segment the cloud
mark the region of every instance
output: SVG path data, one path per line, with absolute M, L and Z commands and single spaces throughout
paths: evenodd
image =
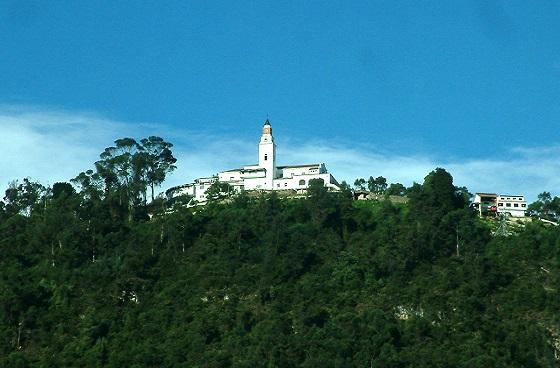
M 10 181 L 27 177 L 51 186 L 55 181 L 64 181 L 74 177 L 81 171 L 91 168 L 93 163 L 97 160 L 100 152 L 117 138 L 132 134 L 136 131 L 149 129 L 151 125 L 145 124 L 133 125 L 105 118 L 95 114 L 86 112 L 68 112 L 60 110 L 23 106 L 5 106 L 0 106 L 0 188 L 4 191 Z
M 256 163 L 259 131 L 259 126 L 255 127 L 254 140 L 231 136 L 219 136 L 175 128 L 159 123 L 129 123 L 87 112 L 71 112 L 62 110 L 24 106 L 0 106 L 0 190 L 4 191 L 11 180 L 27 177 L 48 185 L 73 178 L 81 171 L 92 168 L 100 153 L 117 138 L 126 137 L 142 138 L 151 135 L 159 135 L 175 144 L 173 151 L 178 160 L 177 169 L 168 179 L 161 189 L 188 182 L 198 177 L 215 174 L 219 171 Z M 461 159 L 447 160 L 420 153 L 405 154 L 394 152 L 382 152 L 369 145 L 327 140 L 301 141 L 299 137 L 278 137 L 278 165 L 325 162 L 330 172 L 340 181 L 345 180 L 351 184 L 357 177 L 384 176 L 391 182 L 400 182 L 408 186 L 415 182 L 422 182 L 427 173 L 437 167 L 445 167 L 454 177 L 456 185 L 467 186 L 471 192 L 488 191 L 506 194 L 524 194 L 532 201 L 543 190 L 553 191 L 560 187 L 560 161 L 556 159 L 560 153 L 560 146 L 542 147 L 518 147 L 500 157 L 484 159 Z
M 536 199 L 537 194 L 545 190 L 554 191 L 560 187 L 560 178 L 557 174 L 560 170 L 560 162 L 557 158 L 560 153 L 560 146 L 527 148 L 523 147 L 514 148 L 509 152 L 504 152 L 503 156 L 509 158 L 465 159 L 446 160 L 427 155 L 415 154 L 405 155 L 387 152 L 376 152 L 374 148 L 367 146 L 352 147 L 339 145 L 332 142 L 316 142 L 296 147 L 287 147 L 285 157 L 290 163 L 323 161 L 339 181 L 345 180 L 350 184 L 358 177 L 383 176 L 390 182 L 399 182 L 409 186 L 414 182 L 423 182 L 423 178 L 431 171 L 438 167 L 444 168 L 453 175 L 455 185 L 465 186 L 472 192 L 495 192 L 505 194 L 524 194 L 531 201 Z
M 544 191 L 558 192 L 560 185 L 560 179 L 557 174 L 560 169 L 560 163 L 555 155 L 538 156 L 521 153 L 508 160 L 493 159 L 481 160 L 467 160 L 463 162 L 448 163 L 445 167 L 454 175 L 455 181 L 466 186 L 472 191 L 490 191 L 505 194 L 525 194 L 529 201 L 536 200 L 538 194 Z M 558 148 L 543 148 L 543 152 L 550 149 L 558 151 Z
M 31 106 L 0 105 L 0 190 L 2 195 L 11 181 L 28 177 L 45 185 L 51 185 L 58 181 L 68 181 L 82 171 L 93 168 L 93 163 L 99 159 L 99 154 L 107 147 L 113 144 L 114 140 L 123 137 L 143 138 L 152 135 L 157 135 L 176 144 L 174 152 L 178 160 L 178 170 L 170 176 L 164 188 L 186 182 L 198 177 L 208 175 L 251 160 L 254 145 L 248 145 L 240 139 L 217 137 L 175 128 L 159 123 L 131 123 L 108 118 L 91 112 L 79 112 Z

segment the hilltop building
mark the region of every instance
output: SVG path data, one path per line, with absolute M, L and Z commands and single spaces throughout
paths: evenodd
M 224 171 L 212 176 L 199 178 L 190 183 L 174 187 L 166 191 L 168 198 L 175 197 L 181 195 L 187 195 L 200 202 L 206 202 L 206 190 L 216 181 L 229 184 L 237 191 L 245 190 L 249 191 L 254 190 L 270 191 L 275 190 L 294 190 L 300 193 L 308 188 L 311 179 L 321 179 L 326 187 L 330 190 L 339 190 L 339 185 L 335 178 L 329 173 L 323 163 L 285 166 L 277 166 L 276 146 L 272 132 L 272 127 L 267 118 L 262 129 L 262 133 L 258 147 L 258 163 Z
M 493 193 L 475 193 L 474 200 L 472 206 L 478 211 L 480 215 L 490 213 L 494 213 L 499 214 L 503 213 L 512 217 L 525 217 L 525 213 L 527 205 L 523 195 L 501 195 Z

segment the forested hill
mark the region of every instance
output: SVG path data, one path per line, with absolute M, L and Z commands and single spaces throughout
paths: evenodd
M 150 209 L 143 201 L 132 203 L 58 183 L 46 198 L 25 197 L 25 190 L 0 207 L 0 367 L 485 367 L 556 367 L 555 350 L 560 348 L 559 248 L 560 229 L 532 223 L 512 237 L 492 237 L 487 227 L 467 208 L 467 202 L 446 171 L 439 169 L 428 175 L 423 184 L 410 188 L 408 205 L 394 205 L 387 201 L 354 203 L 348 192 L 329 193 L 319 186 L 310 187 L 307 199 L 279 199 L 274 193 L 255 198 L 240 193 L 227 203 L 216 201 L 194 211 L 178 206 L 173 210 L 157 205 Z

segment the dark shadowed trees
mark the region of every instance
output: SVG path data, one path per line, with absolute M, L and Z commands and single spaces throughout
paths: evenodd
M 114 176 L 92 171 L 82 173 L 73 181 L 77 193 L 65 183 L 56 183 L 52 189 L 15 184 L 0 209 L 0 367 L 62 367 L 77 366 L 132 367 L 305 367 L 329 366 L 352 367 L 557 367 L 555 340 L 560 334 L 557 312 L 560 307 L 560 229 L 537 222 L 526 226 L 510 237 L 491 237 L 489 227 L 465 207 L 465 199 L 449 173 L 439 168 L 410 189 L 410 203 L 396 205 L 388 201 L 353 201 L 348 191 L 329 192 L 321 181 L 311 181 L 307 197 L 282 199 L 273 192 L 250 197 L 246 192 L 199 208 L 169 207 L 155 199 L 151 218 L 114 216 L 119 186 L 127 185 L 116 166 L 104 165 L 114 171 Z M 150 182 L 135 177 L 134 165 L 128 182 Z M 113 151 L 104 160 L 124 154 Z M 228 191 L 216 185 L 217 196 Z

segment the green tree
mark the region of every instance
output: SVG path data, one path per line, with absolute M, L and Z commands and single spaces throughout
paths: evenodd
M 100 174 L 90 169 L 84 172 L 82 172 L 77 176 L 69 181 L 80 189 L 80 193 L 86 198 L 91 200 L 100 199 L 102 198 L 103 190 L 103 180 Z
M 115 140 L 115 146 L 108 147 L 100 155 L 101 160 L 95 163 L 98 174 L 105 180 L 105 189 L 107 193 L 114 192 L 118 193 L 120 203 L 128 202 L 131 207 L 141 190 L 142 183 L 138 181 L 139 176 L 137 175 L 138 169 L 132 159 L 137 153 L 141 146 L 133 138 L 123 138 Z
M 407 190 L 405 186 L 403 184 L 399 183 L 391 183 L 385 193 L 387 195 L 402 196 L 406 195 Z
M 114 146 L 106 148 L 100 156 L 100 160 L 95 163 L 96 173 L 89 171 L 80 174 L 73 182 L 93 193 L 98 179 L 102 179 L 105 188 L 104 193 L 105 200 L 112 201 L 115 197 L 118 201 L 118 206 L 113 206 L 113 212 L 118 212 L 120 206 L 125 206 L 130 221 L 136 214 L 143 218 L 147 209 L 147 194 L 148 186 L 151 190 L 151 197 L 153 202 L 155 187 L 160 185 L 165 179 L 167 174 L 177 168 L 174 164 L 176 161 L 170 149 L 173 145 L 156 136 L 151 136 L 138 142 L 132 138 L 117 139 Z
M 154 199 L 154 187 L 161 185 L 169 173 L 176 169 L 175 163 L 178 161 L 173 155 L 171 150 L 173 144 L 164 140 L 160 137 L 155 136 L 151 136 L 141 140 L 141 155 L 143 164 L 145 168 L 147 182 L 151 189 L 151 198 Z
M 551 193 L 546 191 L 539 194 L 536 201 L 530 204 L 527 208 L 528 213 L 533 216 L 540 217 L 549 220 L 554 221 L 558 221 L 560 218 L 560 197 L 552 197 Z
M 354 188 L 358 190 L 365 190 L 366 180 L 362 178 L 357 178 L 354 182 Z
M 371 175 L 367 182 L 368 187 L 369 191 L 378 194 L 383 194 L 387 188 L 387 181 L 385 177 L 380 176 L 374 179 Z
M 57 182 L 53 184 L 52 191 L 52 195 L 53 199 L 56 199 L 64 197 L 69 197 L 75 194 L 75 190 L 70 183 L 64 182 Z
M 453 224 L 445 220 L 455 211 L 460 210 L 473 217 L 471 212 L 466 209 L 467 203 L 464 197 L 453 184 L 453 178 L 447 171 L 441 168 L 437 168 L 425 177 L 423 185 L 415 184 L 409 189 L 409 221 L 411 226 L 409 236 L 411 238 L 412 252 L 417 260 L 435 260 L 437 256 L 451 255 L 456 246 L 456 230 Z
M 46 196 L 48 193 L 48 189 L 40 183 L 31 181 L 29 178 L 24 178 L 22 184 L 15 181 L 11 183 L 5 193 L 5 197 L 4 198 L 6 210 L 11 213 L 20 213 L 26 216 L 30 216 L 34 210 L 39 208 L 43 205 L 46 205 Z
M 207 189 L 206 194 L 208 200 L 217 200 L 230 197 L 235 193 L 234 188 L 229 184 L 224 182 L 216 181 Z

